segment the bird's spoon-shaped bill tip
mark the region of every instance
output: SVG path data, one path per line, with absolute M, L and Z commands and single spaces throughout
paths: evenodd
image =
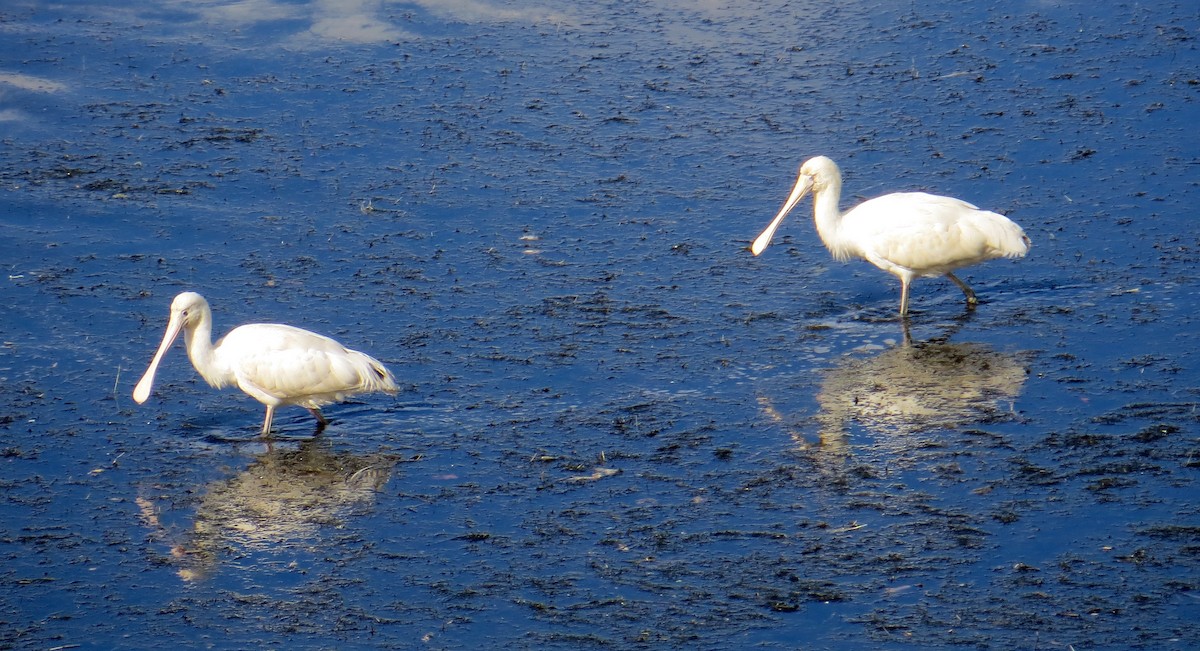
M 754 241 L 751 246 L 752 255 L 758 256 L 769 245 L 775 232 L 783 220 L 812 187 L 812 177 L 802 174 L 798 179 L 788 198 L 775 217 L 767 227 Z
M 172 315 L 161 343 L 146 371 L 135 387 L 133 397 L 138 404 L 142 404 L 149 398 L 157 368 L 166 352 L 173 343 L 183 326 L 183 319 L 177 315 Z
M 780 220 L 777 219 L 752 242 L 750 249 L 753 255 L 758 257 L 769 244 Z

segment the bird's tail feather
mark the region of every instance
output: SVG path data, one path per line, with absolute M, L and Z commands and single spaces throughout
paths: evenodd
M 1032 243 L 1021 227 L 1006 217 L 995 213 L 982 211 L 976 215 L 981 218 L 972 220 L 973 225 L 982 233 L 986 240 L 988 247 L 995 251 L 997 257 L 1016 258 L 1026 256 Z
M 362 381 L 361 392 L 373 392 L 378 391 L 393 394 L 397 393 L 399 388 L 392 373 L 378 360 L 366 354 L 356 351 L 350 351 L 356 353 L 362 365 L 362 371 L 360 375 Z

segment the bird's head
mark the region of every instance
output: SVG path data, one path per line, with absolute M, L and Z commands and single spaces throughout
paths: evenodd
M 209 308 L 207 301 L 203 296 L 195 292 L 183 292 L 176 296 L 171 305 L 170 312 L 170 323 L 178 325 L 179 328 L 184 328 L 189 325 L 196 323 L 203 312 Z
M 769 245 L 775 231 L 782 221 L 805 195 L 810 192 L 819 193 L 828 186 L 840 183 L 840 172 L 836 164 L 829 157 L 819 156 L 805 161 L 800 168 L 797 179 L 789 196 L 770 224 L 753 242 L 750 249 L 753 254 L 757 256 Z
M 170 318 L 161 343 L 145 373 L 134 389 L 133 397 L 139 404 L 144 403 L 149 397 L 157 368 L 163 357 L 181 331 L 187 330 L 190 334 L 193 327 L 207 319 L 211 319 L 208 303 L 200 294 L 193 292 L 184 292 L 175 297 L 171 305 Z
M 825 156 L 817 156 L 806 161 L 801 165 L 797 181 L 797 188 L 803 182 L 807 184 L 807 190 L 818 193 L 836 182 L 840 182 L 841 176 L 840 170 L 833 160 Z

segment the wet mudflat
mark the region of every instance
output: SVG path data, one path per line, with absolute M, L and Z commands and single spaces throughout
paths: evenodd
M 530 7 L 482 3 L 160 3 L 153 8 L 81 2 L 51 7 L 21 2 L 0 11 L 0 214 L 5 308 L 0 313 L 0 646 L 23 649 L 204 648 L 685 648 L 689 649 L 1190 648 L 1200 637 L 1200 362 L 1197 355 L 1197 120 L 1200 116 L 1200 16 L 1184 2 L 1105 9 L 1080 2 L 875 6 L 606 4 Z M 983 304 L 968 313 L 954 285 L 933 279 L 915 283 L 910 346 L 895 315 L 899 283 L 867 264 L 832 261 L 802 207 L 760 259 L 745 249 L 779 207 L 803 158 L 830 155 L 846 172 L 844 204 L 898 189 L 955 195 L 1015 219 L 1034 241 L 1029 257 L 965 271 Z M 172 296 L 198 290 L 212 302 L 216 334 L 248 321 L 284 322 L 327 334 L 385 361 L 404 386 L 399 397 L 364 396 L 325 411 L 334 422 L 317 438 L 303 409 L 278 411 L 274 444 L 254 440 L 263 408 L 242 393 L 207 388 L 177 343 L 146 406 L 129 396 L 162 334 Z

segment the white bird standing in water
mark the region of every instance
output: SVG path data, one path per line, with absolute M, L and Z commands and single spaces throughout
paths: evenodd
M 1029 250 L 1030 240 L 1019 226 L 1004 216 L 979 209 L 972 204 L 953 198 L 916 192 L 888 194 L 865 202 L 843 214 L 839 209 L 842 180 L 838 166 L 829 158 L 818 155 L 801 166 L 796 184 L 778 214 L 752 244 L 751 251 L 756 257 L 766 248 L 783 219 L 811 189 L 814 196 L 814 219 L 818 234 L 835 259 L 845 261 L 852 257 L 861 258 L 898 277 L 901 283 L 900 316 L 907 317 L 910 285 L 915 278 L 944 275 L 963 291 L 970 307 L 978 301 L 971 288 L 954 274 L 952 270 L 1000 257 L 1015 258 L 1024 256 Z
M 347 349 L 330 338 L 292 326 L 276 324 L 248 324 L 235 328 L 214 345 L 211 340 L 212 316 L 208 302 L 199 293 L 183 292 L 172 301 L 169 321 L 164 337 L 147 370 L 134 389 L 133 397 L 140 405 L 148 399 L 158 365 L 182 329 L 188 355 L 194 367 L 211 387 L 219 388 L 233 385 L 267 406 L 261 436 L 269 436 L 275 408 L 286 404 L 306 407 L 318 420 L 318 431 L 328 424 L 319 407 L 359 393 L 382 391 L 394 394 L 398 389 L 393 376 L 378 360 L 360 352 Z

